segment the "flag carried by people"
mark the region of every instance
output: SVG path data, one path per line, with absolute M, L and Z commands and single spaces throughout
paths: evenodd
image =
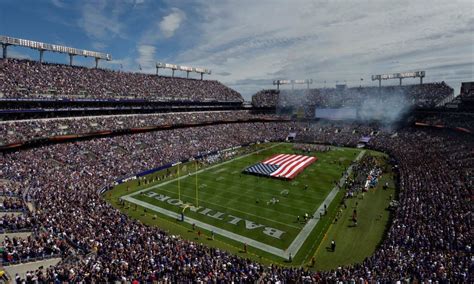
M 250 166 L 243 171 L 246 173 L 278 178 L 289 179 L 293 179 L 302 171 L 317 160 L 316 157 L 300 155 L 290 154 L 279 154 L 271 157 L 257 164 Z

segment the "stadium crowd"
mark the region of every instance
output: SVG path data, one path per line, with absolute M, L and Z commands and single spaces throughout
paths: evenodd
M 20 211 L 24 209 L 24 203 L 22 199 L 21 198 L 11 197 L 3 197 L 3 199 L 0 203 L 0 212 L 11 211 Z
M 13 232 L 32 228 L 34 225 L 35 219 L 30 217 L 30 216 L 19 214 L 21 215 L 9 214 L 4 214 L 6 215 L 0 216 L 0 232 L 4 232 L 6 231 Z
M 58 256 L 64 254 L 68 247 L 64 240 L 62 240 L 48 233 L 45 232 L 41 233 L 36 233 L 26 238 L 16 238 L 18 237 L 9 238 L 7 235 L 0 245 L 1 246 L 0 251 L 2 255 L 2 263 L 13 263 L 22 260 L 24 261 L 41 259 L 47 257 Z
M 140 99 L 164 101 L 209 101 L 242 102 L 243 100 L 240 94 L 234 90 L 216 81 L 179 78 L 175 77 L 166 77 L 149 74 L 124 72 L 101 69 L 94 69 L 60 64 L 42 63 L 36 61 L 13 59 L 0 59 L 0 97 L 20 99 L 39 99 L 43 98 L 56 99 Z
M 436 113 L 421 114 L 416 117 L 416 122 L 432 126 L 438 127 L 461 128 L 469 131 L 474 134 L 474 112 L 450 112 L 442 113 L 438 112 Z
M 463 99 L 467 99 L 470 100 L 474 99 L 474 82 L 470 81 L 472 82 L 463 82 L 461 86 L 461 89 L 460 94 Z
M 365 281 L 393 282 L 401 280 L 468 282 L 472 268 L 470 199 L 472 194 L 474 161 L 472 157 L 473 136 L 442 130 L 418 130 L 406 128 L 394 133 L 375 130 L 369 126 L 345 125 L 293 122 L 259 122 L 254 123 L 224 124 L 168 130 L 61 144 L 2 154 L 0 158 L 0 176 L 24 188 L 39 210 L 34 214 L 35 222 L 41 224 L 42 232 L 29 239 L 18 241 L 9 240 L 5 243 L 7 255 L 14 254 L 20 244 L 22 248 L 14 257 L 26 258 L 32 253 L 24 253 L 25 248 L 34 248 L 32 255 L 61 253 L 66 260 L 74 252 L 83 256 L 76 262 L 66 262 L 37 272 L 38 278 L 45 281 L 92 282 L 137 281 L 144 282 L 158 280 L 172 283 L 197 281 L 210 282 L 268 282 Z M 368 146 L 388 153 L 397 161 L 400 172 L 399 207 L 393 217 L 393 221 L 386 238 L 376 252 L 361 264 L 339 268 L 328 272 L 315 272 L 302 268 L 269 267 L 235 255 L 169 234 L 158 228 L 146 226 L 125 216 L 105 202 L 97 191 L 116 179 L 161 165 L 209 152 L 256 141 L 277 141 L 285 139 L 289 132 L 296 132 L 304 141 L 354 146 L 362 135 L 373 135 Z
M 1 180 L 0 178 L 0 197 L 19 197 L 21 196 L 23 191 L 22 188 L 21 184 L 13 182 L 9 180 Z
M 272 115 L 258 114 L 254 114 L 249 111 L 216 111 L 212 112 L 185 112 L 173 113 L 145 114 L 102 116 L 94 116 L 62 118 L 36 119 L 9 121 L 0 122 L 0 145 L 26 141 L 37 138 L 45 138 L 54 136 L 67 135 L 86 134 L 104 131 L 114 131 L 125 130 L 135 128 L 160 127 L 165 127 L 190 124 L 196 124 L 235 121 L 244 121 L 256 119 L 283 119 L 286 117 Z
M 273 108 L 277 106 L 279 102 L 279 95 L 280 91 L 279 90 L 269 89 L 265 89 L 258 92 L 252 96 L 252 105 L 256 107 L 266 108 L 267 107 L 273 107 Z
M 391 86 L 375 87 L 358 87 L 338 89 L 336 88 L 285 90 L 263 90 L 255 94 L 252 98 L 252 104 L 256 107 L 266 107 L 281 108 L 315 106 L 322 108 L 359 107 L 365 104 L 371 104 L 375 101 L 385 101 L 389 100 L 391 104 L 398 104 L 409 105 L 424 108 L 431 108 L 435 107 L 445 99 L 453 94 L 453 89 L 443 82 L 440 83 L 428 83 L 421 85 Z

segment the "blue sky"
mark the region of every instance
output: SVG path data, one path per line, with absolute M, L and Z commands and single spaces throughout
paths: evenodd
M 314 87 L 333 86 L 336 81 L 358 86 L 362 77 L 364 85 L 376 85 L 369 78 L 373 74 L 420 70 L 427 70 L 426 81 L 447 81 L 458 93 L 460 81 L 474 80 L 474 1 L 382 1 L 352 0 L 314 1 L 244 0 L 234 1 L 216 0 L 176 1 L 128 0 L 115 1 L 109 0 L 83 1 L 49 0 L 0 0 L 0 34 L 110 53 L 114 60 L 101 66 L 138 72 L 138 66 L 142 66 L 142 72 L 155 72 L 154 63 L 158 61 L 212 69 L 213 73 L 209 78 L 219 80 L 241 92 L 246 99 L 260 89 L 271 88 L 272 79 L 314 79 Z M 23 48 L 9 48 L 9 56 L 38 59 L 37 52 Z M 67 56 L 60 54 L 46 53 L 44 60 L 67 63 Z M 75 58 L 77 65 L 93 66 L 93 59 Z M 397 84 L 394 80 L 384 84 Z M 405 83 L 416 83 L 414 79 Z

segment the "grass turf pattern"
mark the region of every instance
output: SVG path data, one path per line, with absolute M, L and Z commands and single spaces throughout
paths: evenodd
M 241 173 L 245 168 L 275 154 L 286 153 L 295 153 L 290 144 L 275 147 L 205 171 L 198 174 L 198 205 L 213 210 L 204 215 L 199 212 L 185 211 L 185 215 L 204 222 L 285 250 L 304 226 L 303 217 L 305 213 L 312 215 L 334 186 L 334 182 L 338 180 L 354 158 L 360 151 L 356 149 L 344 149 L 317 154 L 320 160 L 306 169 L 298 177 L 291 181 L 255 176 Z M 181 198 L 183 202 L 196 205 L 196 179 L 195 175 L 191 174 L 180 180 Z M 177 200 L 178 196 L 178 181 L 151 190 Z M 248 229 L 244 220 L 283 231 L 281 238 L 273 238 L 263 233 L 262 227 L 254 229 Z M 142 194 L 135 198 L 151 204 L 177 212 L 182 212 L 182 208 L 160 201 Z M 224 220 L 218 220 L 210 216 L 214 212 L 218 212 L 244 219 L 236 225 L 229 223 L 233 218 L 224 218 Z M 275 204 L 271 203 L 272 198 L 280 201 Z M 300 223 L 296 220 L 300 215 Z M 287 191 L 287 196 L 281 193 Z M 304 190 L 307 184 L 309 189 Z
M 274 238 L 264 234 L 262 228 L 248 229 L 242 220 L 236 225 L 228 223 L 230 219 L 219 220 L 187 209 L 185 215 L 216 226 L 282 249 L 287 248 L 304 225 L 302 216 L 306 213 L 311 215 L 334 187 L 334 181 L 339 180 L 342 174 L 359 153 L 360 149 L 339 148 L 323 153 L 308 153 L 318 157 L 318 161 L 306 169 L 292 181 L 281 180 L 244 174 L 241 172 L 248 166 L 259 162 L 273 155 L 282 153 L 303 154 L 302 152 L 294 150 L 291 144 L 284 144 L 205 170 L 198 174 L 198 186 L 199 206 L 229 215 L 284 231 L 280 238 Z M 338 224 L 345 224 L 343 219 L 333 225 L 333 216 L 339 208 L 339 202 L 342 197 L 342 190 L 332 204 L 328 204 L 329 215 L 322 218 L 293 261 L 292 265 L 307 263 L 315 253 L 318 265 L 320 258 L 326 265 L 320 267 L 325 269 L 333 267 L 330 260 L 345 248 L 341 248 L 332 254 L 325 249 L 325 244 L 337 234 L 338 244 L 354 243 L 350 240 L 345 241 L 341 236 L 345 235 L 344 230 L 355 229 Z M 196 183 L 193 164 L 181 166 L 180 195 L 182 201 L 192 204 L 196 202 Z M 134 180 L 131 191 L 152 187 L 147 193 L 152 192 L 165 195 L 171 198 L 178 198 L 178 181 L 173 181 L 163 186 L 152 188 L 161 183 L 138 187 Z M 160 215 L 158 219 L 148 220 L 152 224 L 157 224 L 186 236 L 190 233 L 176 227 L 190 228 L 185 224 Z M 388 219 L 388 214 L 384 214 L 368 233 L 372 252 L 380 239 Z M 242 247 L 241 243 L 217 235 L 215 241 L 203 240 L 211 245 L 223 248 L 235 253 L 242 253 L 237 249 Z M 134 197 L 138 199 L 177 212 L 183 209 L 141 194 Z M 378 199 L 378 194 L 369 192 L 361 203 L 376 201 L 381 204 L 382 209 L 388 203 L 387 196 Z M 269 262 L 282 262 L 283 260 L 254 248 L 249 253 L 255 252 L 255 257 L 261 261 L 263 256 Z M 121 185 L 117 190 L 109 194 L 109 199 L 131 193 L 123 190 L 125 186 Z M 128 213 L 140 219 L 150 219 L 145 214 Z M 365 224 L 362 220 L 360 226 L 353 231 L 365 231 Z M 336 262 L 353 263 L 345 259 L 335 258 Z M 275 204 L 266 204 L 273 198 L 280 200 Z M 377 219 L 380 214 L 380 209 L 377 205 Z M 360 208 L 370 208 L 370 204 L 364 205 Z M 130 207 L 121 210 L 131 211 Z M 163 219 L 168 219 L 165 226 Z M 281 193 L 288 191 L 287 196 Z M 209 236 L 210 232 L 202 231 Z M 350 254 L 344 254 L 350 259 Z M 300 215 L 300 222 L 296 220 Z M 364 250 L 359 250 L 364 255 Z M 191 172 L 189 177 L 187 171 Z

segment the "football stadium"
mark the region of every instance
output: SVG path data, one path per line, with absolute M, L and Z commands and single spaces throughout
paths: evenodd
M 474 180 L 474 74 L 472 2 L 466 1 L 426 3 L 294 1 L 157 1 L 142 0 L 64 1 L 7 1 L 0 2 L 0 134 L 0 283 L 469 283 L 473 282 L 472 207 Z

